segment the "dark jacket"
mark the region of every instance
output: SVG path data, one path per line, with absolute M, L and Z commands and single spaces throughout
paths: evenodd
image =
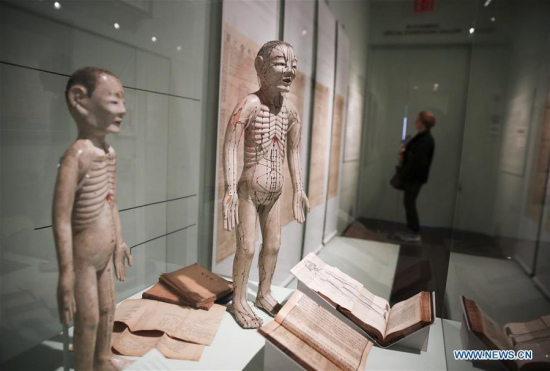
M 401 177 L 404 182 L 416 182 L 424 183 L 428 182 L 429 172 L 433 157 L 435 148 L 435 143 L 433 138 L 429 129 L 417 134 L 406 146 L 405 152 L 403 154 L 403 160 L 401 172 Z

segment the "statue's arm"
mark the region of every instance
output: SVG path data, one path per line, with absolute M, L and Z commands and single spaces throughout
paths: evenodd
M 291 118 L 290 127 L 287 140 L 287 155 L 293 190 L 293 211 L 294 217 L 299 223 L 303 223 L 305 221 L 304 206 L 309 213 L 310 209 L 309 201 L 304 190 L 304 183 L 302 178 L 300 153 L 301 151 L 301 132 L 302 128 L 299 116 L 294 108 L 292 106 L 291 113 Z
M 64 324 L 68 324 L 72 319 L 76 310 L 76 305 L 74 297 L 74 289 L 75 277 L 73 261 L 72 225 L 71 220 L 76 189 L 79 177 L 79 162 L 78 155 L 74 148 L 70 148 L 61 160 L 58 168 L 58 172 L 54 191 L 54 195 L 52 211 L 53 231 L 59 269 L 59 275 L 57 292 L 58 306 L 60 321 Z
M 238 176 L 237 171 L 238 165 L 237 160 L 238 156 L 237 152 L 241 138 L 255 108 L 254 98 L 249 96 L 240 101 L 234 109 L 229 119 L 225 134 L 223 152 L 223 162 L 225 194 L 223 200 L 224 230 L 232 230 L 238 223 L 238 203 L 237 188 Z
M 116 188 L 117 184 L 116 177 L 116 165 L 113 174 L 113 194 L 110 201 L 117 238 L 117 242 L 113 258 L 114 259 L 115 273 L 118 280 L 123 281 L 125 280 L 126 275 L 125 258 L 127 261 L 129 266 L 132 267 L 132 258 L 130 250 L 126 243 L 124 241 L 121 224 L 116 194 Z M 115 154 L 115 165 L 116 163 L 116 152 Z

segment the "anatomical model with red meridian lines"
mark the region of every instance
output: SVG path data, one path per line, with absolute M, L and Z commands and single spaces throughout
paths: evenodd
M 57 292 L 60 321 L 66 325 L 75 317 L 74 345 L 76 370 L 121 370 L 131 362 L 112 354 L 111 339 L 113 327 L 115 300 L 114 274 L 123 282 L 126 275 L 125 259 L 131 267 L 132 258 L 130 251 L 123 238 L 116 196 L 116 155 L 114 150 L 105 140 L 106 134 L 119 132 L 122 119 L 126 112 L 123 88 L 119 79 L 109 72 L 98 68 L 86 67 L 75 72 L 69 80 L 66 93 L 69 110 L 78 127 L 78 136 L 74 143 L 69 147 L 60 161 L 53 199 L 53 229 L 59 267 L 59 278 Z
M 246 300 L 247 284 L 255 247 L 258 218 L 263 242 L 259 257 L 260 282 L 255 305 L 274 316 L 281 306 L 271 295 L 271 285 L 281 241 L 281 196 L 284 180 L 283 164 L 287 157 L 293 189 L 293 216 L 300 224 L 305 221 L 304 206 L 309 213 L 310 206 L 304 188 L 300 165 L 301 123 L 296 108 L 283 94 L 289 92 L 291 84 L 296 75 L 297 60 L 291 45 L 282 41 L 272 41 L 263 45 L 255 59 L 255 67 L 261 89 L 246 96 L 238 103 L 229 119 L 224 142 L 224 158 L 225 194 L 223 200 L 224 230 L 236 229 L 237 247 L 233 267 L 234 293 L 232 308 L 237 322 L 245 328 L 259 328 L 263 320 L 257 316 Z M 244 160 L 242 173 L 239 180 L 237 172 L 237 151 L 240 140 L 244 135 Z

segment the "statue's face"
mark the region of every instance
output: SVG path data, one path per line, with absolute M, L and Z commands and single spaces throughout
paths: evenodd
M 126 113 L 125 101 L 124 97 L 125 95 L 124 90 L 118 78 L 102 73 L 99 77 L 91 97 L 83 99 L 82 104 L 87 112 L 85 120 L 87 125 L 92 128 L 99 134 L 119 133 L 123 117 Z
M 285 45 L 281 45 L 272 49 L 270 56 L 264 63 L 262 70 L 263 75 L 261 80 L 269 86 L 275 88 L 281 92 L 289 92 L 291 84 L 296 76 L 297 59 L 292 48 Z

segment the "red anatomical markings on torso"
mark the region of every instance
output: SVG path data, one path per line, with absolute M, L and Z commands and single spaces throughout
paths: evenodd
M 102 155 L 96 155 L 92 162 L 90 169 L 85 175 L 76 192 L 73 210 L 72 222 L 75 229 L 82 229 L 91 224 L 97 219 L 103 210 L 106 202 L 114 198 L 115 186 L 114 184 L 115 180 L 116 158 L 114 153 L 112 152 Z
M 257 164 L 258 160 L 270 162 L 284 163 L 285 155 L 287 133 L 289 129 L 289 119 L 290 117 L 288 109 L 284 105 L 277 114 L 270 113 L 269 107 L 262 105 L 258 113 L 247 127 L 245 135 L 244 167 L 248 167 Z

